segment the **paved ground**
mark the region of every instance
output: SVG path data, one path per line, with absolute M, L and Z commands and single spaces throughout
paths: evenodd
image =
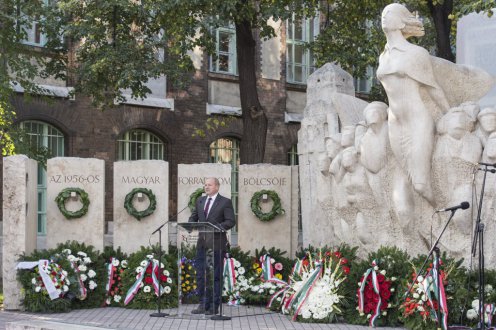
M 341 324 L 313 324 L 293 322 L 286 316 L 271 312 L 262 307 L 247 306 L 233 307 L 225 307 L 224 315 L 231 316 L 231 320 L 225 321 L 216 321 L 192 315 L 188 312 L 194 307 L 189 305 L 186 310 L 164 310 L 173 316 L 161 318 L 156 318 L 148 316 L 155 311 L 145 310 L 133 310 L 121 308 L 102 308 L 73 311 L 69 313 L 49 314 L 35 314 L 20 312 L 0 311 L 0 330 L 6 329 L 6 324 L 10 322 L 22 321 L 34 324 L 40 321 L 58 322 L 63 329 L 71 329 L 71 325 L 83 325 L 111 329 L 221 329 L 239 329 L 256 330 L 289 329 L 299 330 L 314 329 L 357 330 L 369 329 L 366 327 Z

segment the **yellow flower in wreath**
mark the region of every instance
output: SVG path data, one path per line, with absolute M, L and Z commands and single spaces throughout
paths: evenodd
M 253 269 L 255 269 L 259 268 L 259 264 L 258 263 L 254 263 L 252 266 Z
M 278 273 L 274 275 L 276 276 L 275 277 L 279 279 L 282 279 L 282 275 Z
M 262 272 L 262 268 L 257 268 L 256 270 L 258 275 L 259 274 Z

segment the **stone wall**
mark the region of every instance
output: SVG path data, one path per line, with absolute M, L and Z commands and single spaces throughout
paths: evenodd
M 88 245 L 92 245 L 98 250 L 103 251 L 104 243 L 105 180 L 104 161 L 99 159 L 80 158 L 68 157 L 57 157 L 48 160 L 47 169 L 47 229 L 46 242 L 47 248 L 54 248 L 58 243 L 62 243 L 68 240 L 75 240 L 79 242 L 83 242 Z M 89 196 L 90 203 L 87 213 L 80 218 L 74 219 L 66 219 L 59 209 L 55 200 L 58 194 L 64 189 L 69 187 L 80 188 L 84 190 Z M 80 199 L 74 199 L 70 198 L 65 204 L 68 211 L 75 211 L 80 209 L 82 205 Z
M 141 160 L 137 161 L 122 161 L 114 163 L 114 206 L 113 241 L 114 248 L 120 247 L 122 251 L 128 254 L 139 250 L 141 246 L 147 246 L 150 235 L 162 224 L 168 220 L 169 170 L 167 162 L 156 160 Z M 156 199 L 156 210 L 150 215 L 141 219 L 137 219 L 130 215 L 124 207 L 124 203 L 126 196 L 135 188 L 145 188 L 151 190 Z M 142 211 L 148 208 L 150 201 L 144 194 L 141 198 L 135 196 L 132 203 L 134 208 L 138 211 Z M 168 252 L 168 246 L 167 242 L 168 234 L 168 226 L 164 226 L 161 230 L 163 249 Z M 151 240 L 152 244 L 158 243 L 158 233 Z
M 2 245 L 3 263 L 2 268 L 3 280 L 4 309 L 8 310 L 21 308 L 21 286 L 17 279 L 17 274 L 16 265 L 21 254 L 30 254 L 36 249 L 37 220 L 37 164 L 35 160 L 30 159 L 23 155 L 17 155 L 4 158 L 3 165 L 3 172 L 4 176 L 3 185 L 3 212 L 4 216 L 3 225 L 3 239 L 7 244 Z

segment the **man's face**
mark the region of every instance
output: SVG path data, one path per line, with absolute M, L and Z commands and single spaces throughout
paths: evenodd
M 219 188 L 218 184 L 217 186 L 214 179 L 210 179 L 210 178 L 206 180 L 204 187 L 205 192 L 208 196 L 212 196 L 216 194 L 218 192 Z

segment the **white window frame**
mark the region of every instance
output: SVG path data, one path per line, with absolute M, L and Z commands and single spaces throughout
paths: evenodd
M 214 34 L 216 46 L 215 52 L 215 56 L 210 56 L 210 71 L 213 72 L 226 74 L 237 75 L 238 73 L 237 63 L 236 42 L 236 33 L 234 28 L 231 24 L 227 26 L 218 28 L 213 30 L 212 33 Z M 224 33 L 230 36 L 228 51 L 220 51 L 220 35 Z M 219 69 L 220 60 L 218 59 L 222 56 L 228 56 L 228 67 L 227 71 Z
M 21 40 L 22 45 L 23 44 L 40 47 L 45 47 L 45 46 L 47 42 L 47 38 L 45 34 L 40 32 L 39 31 L 40 36 L 38 42 L 36 42 L 36 32 L 39 26 L 39 20 L 34 20 L 34 18 L 31 22 L 31 26 L 28 26 L 28 24 L 23 24 L 21 27 L 27 35 L 27 39 L 25 39 Z M 47 6 L 49 4 L 49 0 L 43 0 L 43 6 Z M 21 11 L 21 16 L 22 14 L 28 23 L 30 21 L 29 16 L 25 16 Z
M 133 129 L 124 133 L 122 139 L 118 139 L 118 156 L 119 160 L 148 160 L 152 159 L 163 160 L 167 160 L 167 144 L 161 139 L 156 135 L 146 130 L 140 129 Z M 140 158 L 132 158 L 131 151 L 131 143 L 142 144 L 142 149 L 140 153 Z M 143 141 L 134 140 L 131 138 L 131 134 L 138 131 L 145 134 L 145 140 Z M 158 151 L 159 158 L 150 158 L 151 154 L 150 145 L 162 147 Z M 153 137 L 155 141 L 151 141 Z
M 296 47 L 303 47 L 308 43 L 315 40 L 316 36 L 320 33 L 319 14 L 311 18 L 305 18 L 301 20 L 302 39 L 294 39 L 296 28 L 297 30 L 297 24 L 295 24 L 294 13 L 293 18 L 286 22 L 286 76 L 287 82 L 297 84 L 306 84 L 309 75 L 315 71 L 315 63 L 313 55 L 309 49 L 303 49 L 302 63 L 295 62 L 295 51 Z M 301 67 L 301 79 L 297 80 L 295 77 L 295 73 Z

